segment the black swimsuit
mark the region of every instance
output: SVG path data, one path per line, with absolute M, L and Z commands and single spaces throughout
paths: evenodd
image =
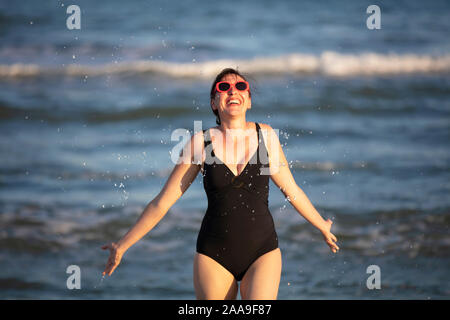
M 216 261 L 233 274 L 236 280 L 240 281 L 253 262 L 263 254 L 278 248 L 278 240 L 271 214 L 268 207 L 269 183 L 269 174 L 261 174 L 260 169 L 264 167 L 268 168 L 269 164 L 261 164 L 260 155 L 268 156 L 264 141 L 260 135 L 260 125 L 255 122 L 259 141 L 257 150 L 241 173 L 237 176 L 219 159 L 215 155 L 211 145 L 211 154 L 215 162 L 208 164 L 205 160 L 203 170 L 203 181 L 208 200 L 208 207 L 201 226 L 197 241 L 197 252 L 208 256 Z M 205 150 L 211 142 L 209 131 L 203 130 L 205 138 Z

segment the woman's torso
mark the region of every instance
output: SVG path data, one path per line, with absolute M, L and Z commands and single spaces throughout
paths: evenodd
M 261 133 L 259 124 L 255 123 L 255 131 L 257 131 L 258 145 L 252 156 L 251 155 L 241 172 L 237 175 L 224 163 L 216 156 L 214 146 L 211 141 L 210 137 L 209 130 L 204 130 L 205 138 L 205 150 L 206 156 L 203 165 L 203 181 L 204 187 L 208 200 L 208 206 L 202 226 L 201 232 L 205 232 L 217 234 L 223 234 L 223 230 L 220 230 L 224 224 L 216 220 L 222 218 L 226 219 L 226 225 L 235 230 L 237 229 L 243 232 L 268 232 L 273 230 L 273 221 L 268 207 L 269 185 L 269 175 L 265 174 L 260 171 L 269 165 L 261 163 L 261 155 L 267 156 L 267 150 Z M 259 225 L 256 221 L 260 221 L 259 230 L 253 230 L 252 225 Z M 212 155 L 208 161 L 208 153 Z M 209 228 L 203 228 L 206 223 Z

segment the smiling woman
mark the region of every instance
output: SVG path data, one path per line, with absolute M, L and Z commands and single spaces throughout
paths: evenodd
M 251 109 L 251 92 L 250 87 L 244 76 L 236 70 L 231 68 L 226 68 L 219 73 L 216 77 L 211 88 L 210 96 L 211 102 L 211 106 L 213 111 L 216 116 L 216 122 L 219 126 L 221 122 L 219 111 L 217 106 L 220 105 L 219 101 L 216 102 L 216 93 L 218 92 L 223 93 L 228 92 L 234 88 L 238 91 L 243 93 L 248 92 L 248 99 L 246 100 L 249 104 L 247 109 Z M 225 101 L 228 102 L 232 102 L 241 105 L 243 101 L 237 97 L 232 96 L 227 99 L 236 99 L 233 101 Z M 232 79 L 236 82 L 236 86 L 234 86 L 233 82 L 227 81 L 227 79 Z M 239 77 L 241 81 L 236 81 Z
M 104 272 L 110 275 L 118 265 L 125 251 L 152 229 L 164 216 L 172 205 L 178 200 L 192 183 L 199 172 L 203 173 L 203 183 L 208 200 L 208 207 L 202 222 L 198 236 L 194 261 L 194 286 L 197 299 L 236 299 L 239 280 L 242 299 L 277 299 L 282 263 L 278 240 L 272 216 L 268 207 L 269 185 L 269 176 L 280 189 L 298 212 L 322 232 L 323 237 L 333 252 L 337 252 L 336 237 L 330 232 L 332 221 L 323 219 L 294 180 L 277 136 L 270 125 L 246 121 L 246 111 L 251 108 L 251 95 L 249 83 L 237 70 L 228 68 L 223 70 L 215 79 L 211 88 L 211 107 L 217 118 L 217 127 L 201 131 L 194 135 L 184 148 L 180 156 L 189 158 L 177 163 L 161 192 L 146 208 L 135 225 L 118 243 L 112 243 L 102 248 L 110 250 L 110 256 Z M 248 137 L 249 144 L 242 143 Z M 200 164 L 195 159 L 203 159 Z M 269 160 L 263 162 L 264 157 Z

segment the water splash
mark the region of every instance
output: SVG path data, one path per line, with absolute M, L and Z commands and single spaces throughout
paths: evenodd
M 101 286 L 105 277 L 105 273 L 104 276 L 103 274 L 99 284 L 95 286 L 94 285 L 94 289 L 96 289 Z

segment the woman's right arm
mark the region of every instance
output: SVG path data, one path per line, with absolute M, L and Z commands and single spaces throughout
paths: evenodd
M 164 186 L 160 192 L 146 207 L 135 224 L 118 242 L 102 246 L 104 250 L 110 249 L 110 255 L 103 274 L 111 275 L 114 270 L 118 265 L 124 253 L 133 245 L 154 228 L 165 215 L 175 202 L 179 199 L 192 183 L 200 170 L 200 164 L 194 163 L 193 159 L 203 159 L 194 156 L 193 154 L 204 151 L 197 146 L 203 146 L 203 134 L 200 132 L 193 136 L 184 148 L 180 160 L 175 166 Z

